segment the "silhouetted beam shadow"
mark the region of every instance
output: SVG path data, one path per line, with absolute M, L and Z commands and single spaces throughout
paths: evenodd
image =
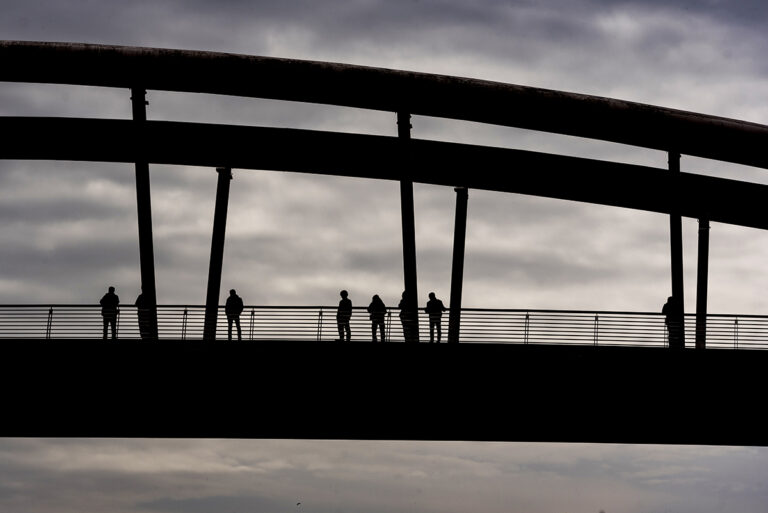
M 134 148 L 143 148 L 140 157 L 154 163 L 165 164 L 288 171 L 391 180 L 407 179 L 422 183 L 533 195 L 664 213 L 676 202 L 683 216 L 764 229 L 768 227 L 764 206 L 768 201 L 768 186 L 687 173 L 675 176 L 665 169 L 518 150 L 413 139 L 406 145 L 392 137 L 288 129 L 155 121 L 146 123 L 144 132 L 138 133 L 130 120 L 0 117 L 0 131 L 6 135 L 0 151 L 0 158 L 121 162 L 134 162 L 139 156 Z M 405 169 L 402 163 L 405 159 L 410 163 Z
M 761 167 L 768 167 L 768 126 L 714 116 L 607 98 L 475 79 L 333 63 L 197 51 L 68 43 L 0 41 L 0 81 L 54 83 L 206 93 L 318 103 L 473 121 L 597 139 Z

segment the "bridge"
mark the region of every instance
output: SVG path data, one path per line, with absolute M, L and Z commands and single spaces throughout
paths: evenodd
M 2 379 L 5 390 L 16 390 L 1 435 L 169 436 L 268 436 L 766 444 L 766 431 L 757 409 L 765 353 L 762 316 L 716 316 L 707 312 L 708 237 L 710 221 L 767 229 L 763 206 L 768 198 L 768 186 L 681 171 L 680 156 L 688 155 L 765 168 L 768 126 L 619 100 L 471 79 L 339 64 L 192 51 L 79 44 L 0 41 L 0 81 L 124 88 L 133 103 L 132 120 L 35 117 L 0 117 L 4 138 L 0 158 L 135 163 L 141 279 L 150 314 L 150 342 L 125 340 L 109 343 L 86 340 L 95 310 L 73 305 L 29 306 L 45 327 L 24 341 L 25 305 L 3 307 L 22 327 L 8 330 L 4 361 L 14 363 Z M 424 339 L 425 320 L 418 321 L 413 182 L 455 187 L 456 209 L 447 345 L 401 344 L 316 344 L 327 339 L 320 308 L 302 314 L 316 337 L 269 335 L 258 343 L 215 344 L 222 334 L 219 299 L 229 191 L 233 168 L 283 171 L 393 180 L 400 182 L 404 283 L 409 315 Z M 669 215 L 672 298 L 683 305 L 682 216 L 699 219 L 696 313 L 687 315 L 679 308 L 670 320 L 684 332 L 670 344 L 658 313 L 473 311 L 462 307 L 463 260 L 470 189 L 518 193 L 662 213 Z M 156 304 L 149 164 L 205 165 L 218 173 L 206 305 L 183 310 Z M 273 128 L 147 120 L 146 90 L 205 93 L 306 102 L 392 112 L 397 120 L 398 137 Z M 658 150 L 669 154 L 667 169 L 528 151 L 411 139 L 410 115 L 463 120 L 576 136 Z M 622 344 L 606 342 L 606 320 L 625 315 L 617 330 Z M 68 341 L 57 342 L 62 312 L 74 325 Z M 536 343 L 537 320 L 545 319 L 546 344 Z M 245 405 L 255 400 L 262 409 L 257 417 Z M 512 326 L 493 331 L 506 318 Z

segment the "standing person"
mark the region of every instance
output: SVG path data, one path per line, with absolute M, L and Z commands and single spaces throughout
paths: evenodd
M 381 338 L 381 342 L 385 342 L 385 330 L 384 319 L 386 312 L 386 307 L 385 305 L 378 295 L 374 295 L 370 304 L 367 310 L 369 312 L 372 323 L 372 342 L 377 342 L 377 327 L 380 327 Z
M 665 316 L 665 323 L 668 333 L 669 348 L 678 349 L 684 347 L 683 334 L 683 309 L 678 300 L 673 296 L 669 296 L 666 303 L 663 305 L 662 312 Z
M 338 341 L 342 342 L 345 340 L 344 335 L 346 332 L 346 341 L 351 342 L 351 337 L 350 320 L 352 312 L 352 303 L 350 299 L 348 299 L 348 293 L 345 289 L 340 292 L 341 299 L 337 310 L 337 323 L 339 335 Z
M 116 339 L 116 323 L 118 312 L 119 298 L 115 293 L 115 287 L 110 286 L 107 293 L 100 299 L 101 310 L 101 314 L 103 318 L 103 339 L 107 339 L 108 324 L 111 326 L 112 339 Z
M 232 340 L 232 327 L 233 321 L 236 325 L 237 329 L 238 341 L 242 340 L 241 334 L 240 315 L 244 307 L 242 299 L 236 293 L 236 289 L 230 289 L 230 295 L 226 302 L 225 309 L 228 325 L 228 340 Z
M 447 310 L 441 300 L 437 299 L 434 292 L 429 292 L 429 298 L 425 310 L 429 317 L 430 335 L 430 343 L 434 343 L 434 331 L 437 330 L 437 343 L 440 343 L 441 339 L 441 322 L 442 314 Z
M 149 307 L 146 300 L 143 296 L 143 290 L 136 298 L 135 305 L 137 309 L 137 313 L 139 329 L 141 339 L 147 339 L 151 338 Z

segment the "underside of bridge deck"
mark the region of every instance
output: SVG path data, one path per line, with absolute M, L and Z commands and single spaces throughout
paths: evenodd
M 6 390 L 0 436 L 287 438 L 539 441 L 625 443 L 768 445 L 768 428 L 762 411 L 762 377 L 768 351 L 684 350 L 596 347 L 464 344 L 460 345 L 266 342 L 252 343 L 198 342 L 50 342 L 8 341 L 3 344 L 2 386 Z

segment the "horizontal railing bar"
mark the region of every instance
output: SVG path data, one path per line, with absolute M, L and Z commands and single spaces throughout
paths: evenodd
M 492 315 L 499 313 L 519 313 L 523 315 L 522 321 L 526 313 L 535 314 L 581 314 L 592 317 L 584 317 L 585 322 L 594 320 L 594 316 L 598 314 L 600 324 L 609 320 L 608 316 L 647 317 L 663 317 L 662 313 L 645 311 L 640 312 L 605 310 L 566 310 L 544 309 L 504 309 L 496 308 L 462 307 L 462 321 L 468 315 L 476 312 L 481 314 L 488 313 Z M 91 303 L 6 303 L 0 305 L 0 316 L 9 308 L 16 309 L 38 309 L 40 317 L 48 315 L 47 308 L 78 310 L 84 308 L 100 308 L 99 304 Z M 282 305 L 246 305 L 240 318 L 245 318 L 252 308 L 256 311 L 275 310 L 307 310 L 316 311 L 322 309 L 326 316 L 335 315 L 337 305 L 315 305 L 311 306 L 303 305 L 290 306 Z M 768 324 L 768 315 L 759 314 L 707 313 L 708 324 L 710 319 L 727 318 L 738 318 L 741 327 L 743 319 L 760 319 Z M 205 305 L 196 304 L 184 305 L 168 304 L 170 305 L 158 305 L 158 316 L 177 308 L 179 314 L 183 314 L 183 309 L 189 309 L 191 317 L 194 309 L 204 309 Z M 127 309 L 135 311 L 136 306 L 127 303 L 119 305 L 119 309 Z M 686 323 L 693 323 L 695 319 L 695 313 L 686 313 Z M 353 306 L 353 311 L 365 312 L 367 307 L 363 306 Z M 393 312 L 399 311 L 398 307 L 386 307 Z M 224 312 L 225 305 L 218 305 L 219 312 Z M 204 316 L 204 312 L 200 312 L 199 316 Z M 446 308 L 446 315 L 451 310 Z
M 486 309 L 474 308 L 470 310 L 462 310 L 460 340 L 469 343 L 595 345 L 661 347 L 667 345 L 667 328 L 662 314 L 656 313 L 582 311 Z M 71 339 L 103 337 L 103 325 L 100 306 L 92 304 L 76 305 L 7 305 L 0 305 L 0 338 L 38 339 L 43 338 Z M 241 330 L 246 340 L 330 340 L 338 337 L 334 306 L 278 306 L 253 305 L 245 308 L 240 317 Z M 741 315 L 728 318 L 721 313 L 718 317 L 707 321 L 708 348 L 768 349 L 768 316 L 754 316 L 745 321 Z M 158 305 L 159 335 L 164 338 L 201 339 L 203 334 L 205 307 L 201 305 Z M 139 338 L 138 311 L 134 304 L 120 306 L 117 318 L 118 336 L 122 338 Z M 370 341 L 371 323 L 365 306 L 353 307 L 350 323 L 354 341 Z M 398 308 L 389 307 L 384 317 L 389 341 L 404 342 Z M 216 337 L 227 337 L 227 320 L 224 307 L 218 306 Z M 419 336 L 426 342 L 429 335 L 428 315 L 419 309 Z M 692 348 L 695 332 L 694 316 L 688 316 L 685 323 L 685 340 Z

